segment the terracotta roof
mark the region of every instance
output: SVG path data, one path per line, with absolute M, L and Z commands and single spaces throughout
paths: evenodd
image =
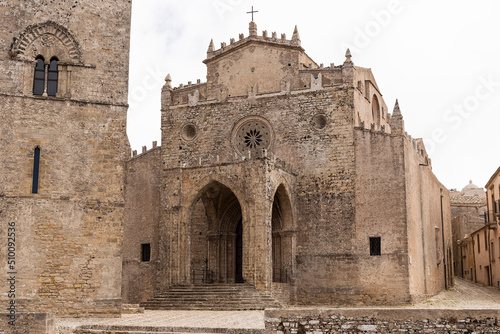
M 455 195 L 453 193 L 450 197 L 450 201 L 452 205 L 455 204 L 469 204 L 486 205 L 485 201 L 480 197 L 478 196 L 468 196 L 459 193 Z

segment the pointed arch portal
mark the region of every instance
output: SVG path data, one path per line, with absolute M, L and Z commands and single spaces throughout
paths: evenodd
M 278 283 L 290 283 L 292 275 L 293 261 L 292 248 L 293 250 L 292 217 L 292 207 L 284 186 L 280 185 L 276 191 L 273 201 L 272 212 L 272 281 Z
M 214 181 L 201 190 L 191 209 L 190 230 L 190 252 L 191 283 L 195 284 L 216 282 L 239 283 L 244 282 L 243 271 L 243 237 L 244 225 L 240 203 L 233 192 L 227 187 L 220 183 Z

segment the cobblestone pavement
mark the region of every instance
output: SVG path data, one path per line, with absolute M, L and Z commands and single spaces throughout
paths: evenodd
M 86 325 L 141 326 L 163 327 L 216 328 L 257 329 L 264 329 L 264 311 L 146 311 L 142 314 L 124 314 L 122 318 L 106 319 L 57 319 L 58 327 L 74 328 L 80 325 Z M 415 305 L 402 307 L 390 307 L 399 309 L 403 308 L 432 309 L 500 309 L 500 290 L 496 288 L 483 286 L 455 277 L 455 286 L 421 303 Z
M 500 309 L 500 290 L 494 287 L 487 287 L 470 281 L 455 277 L 455 285 L 451 288 L 421 303 L 412 306 L 412 308 L 461 309 Z

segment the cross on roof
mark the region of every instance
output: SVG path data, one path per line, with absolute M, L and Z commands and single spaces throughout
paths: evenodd
M 252 10 L 249 12 L 246 13 L 251 13 L 252 15 L 252 23 L 254 20 L 253 14 L 258 12 L 259 11 L 254 11 L 253 7 L 252 5 Z

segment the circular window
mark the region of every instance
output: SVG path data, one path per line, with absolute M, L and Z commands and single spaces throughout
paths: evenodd
M 319 114 L 321 115 L 318 115 L 314 116 L 311 122 L 313 127 L 317 129 L 322 129 L 326 127 L 327 123 L 327 119 L 325 115 Z
M 247 156 L 250 150 L 252 156 L 262 156 L 264 151 L 268 149 L 271 146 L 273 137 L 271 127 L 268 121 L 260 117 L 252 116 L 239 121 L 236 125 L 233 132 L 233 144 L 238 151 L 244 156 Z
M 181 131 L 181 135 L 184 140 L 188 141 L 192 140 L 196 137 L 197 133 L 197 129 L 195 125 L 193 124 L 186 124 L 182 127 Z

